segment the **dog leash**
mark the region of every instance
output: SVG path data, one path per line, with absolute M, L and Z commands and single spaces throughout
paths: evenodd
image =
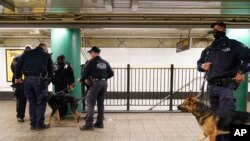
M 207 80 L 208 74 L 211 68 L 211 65 L 209 69 L 208 70 L 208 71 L 205 72 L 204 77 L 202 84 L 202 85 L 198 94 L 197 97 L 198 98 L 202 97 L 204 93 L 205 84 Z M 205 62 L 209 62 L 210 58 L 210 54 L 212 50 L 211 51 L 211 46 L 206 47 L 208 48 L 208 51 L 206 55 Z
M 68 89 L 68 87 L 60 91 L 53 94 L 54 95 L 58 95 L 62 93 L 65 94 L 65 92 L 64 91 Z
M 67 86 L 66 88 L 60 91 L 53 94 L 54 95 L 58 95 L 65 94 L 65 90 L 69 89 L 70 87 L 71 86 Z M 75 81 L 74 83 L 76 83 Z
M 197 97 L 198 98 L 202 97 L 204 93 L 205 84 L 207 80 L 207 76 L 209 71 L 207 71 L 204 76 L 204 78 L 202 84 L 202 85 L 198 94 Z

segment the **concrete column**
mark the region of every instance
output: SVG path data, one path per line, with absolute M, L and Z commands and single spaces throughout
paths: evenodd
M 81 71 L 81 61 L 80 57 L 81 53 L 80 34 L 80 29 L 74 29 L 58 28 L 54 28 L 56 29 L 51 29 L 51 39 L 52 57 L 54 62 L 55 62 L 58 55 L 62 54 L 66 57 L 66 61 L 70 63 L 73 69 L 75 77 L 76 82 L 79 77 L 80 79 Z M 76 83 L 76 86 L 73 92 L 74 95 L 79 98 L 80 96 L 81 98 L 81 85 L 78 83 Z M 79 105 L 78 108 L 79 111 L 81 106 L 81 105 Z

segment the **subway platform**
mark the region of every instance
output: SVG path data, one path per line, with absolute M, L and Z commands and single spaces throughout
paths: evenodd
M 61 120 L 60 125 L 53 123 L 51 128 L 46 130 L 40 131 L 34 131 L 30 130 L 29 123 L 29 116 L 27 112 L 26 117 L 24 123 L 17 123 L 15 116 L 15 101 L 0 100 L 0 112 L 1 110 L 0 119 L 0 141 L 194 141 L 198 139 L 202 132 L 197 123 L 195 119 L 191 114 L 187 113 L 107 113 L 105 117 L 105 129 L 96 129 L 93 131 L 80 131 L 78 127 L 84 123 L 82 118 L 80 122 L 77 126 L 74 126 L 74 120 L 68 119 Z M 48 118 L 48 116 L 51 111 L 48 106 L 46 116 L 46 121 Z M 248 103 L 248 112 L 250 109 L 250 103 Z

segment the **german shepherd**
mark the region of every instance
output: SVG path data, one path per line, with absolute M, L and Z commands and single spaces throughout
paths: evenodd
M 57 124 L 61 123 L 60 122 L 59 108 L 63 107 L 64 106 L 68 103 L 70 104 L 71 110 L 73 114 L 75 121 L 75 125 L 79 122 L 80 118 L 80 115 L 77 110 L 78 104 L 78 100 L 79 102 L 82 98 L 77 99 L 74 95 L 70 94 L 62 93 L 55 95 L 51 93 L 48 94 L 48 103 L 52 110 L 52 112 L 49 118 L 49 123 L 48 125 L 50 126 L 53 115 L 56 113 Z
M 230 125 L 240 125 L 238 124 L 245 125 L 250 125 L 250 113 L 245 112 L 233 111 L 215 111 L 211 110 L 211 108 L 200 101 L 198 99 L 195 95 L 191 94 L 184 100 L 184 102 L 180 105 L 177 108 L 183 112 L 191 112 L 196 118 L 199 124 L 203 130 L 203 134 L 199 139 L 199 141 L 203 141 L 208 137 L 210 141 L 215 141 L 217 135 L 229 134 L 229 129 Z

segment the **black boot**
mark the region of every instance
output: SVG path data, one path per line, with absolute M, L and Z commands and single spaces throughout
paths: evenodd
M 103 122 L 96 122 L 94 125 L 94 127 L 99 128 L 104 128 Z
M 21 123 L 25 122 L 24 121 L 24 119 L 19 117 L 17 117 L 17 121 Z
M 81 125 L 79 129 L 83 131 L 90 131 L 94 130 L 93 126 L 83 125 L 82 127 Z
M 40 126 L 37 126 L 36 129 L 37 131 L 44 130 L 50 128 L 50 126 L 45 124 L 44 124 Z

